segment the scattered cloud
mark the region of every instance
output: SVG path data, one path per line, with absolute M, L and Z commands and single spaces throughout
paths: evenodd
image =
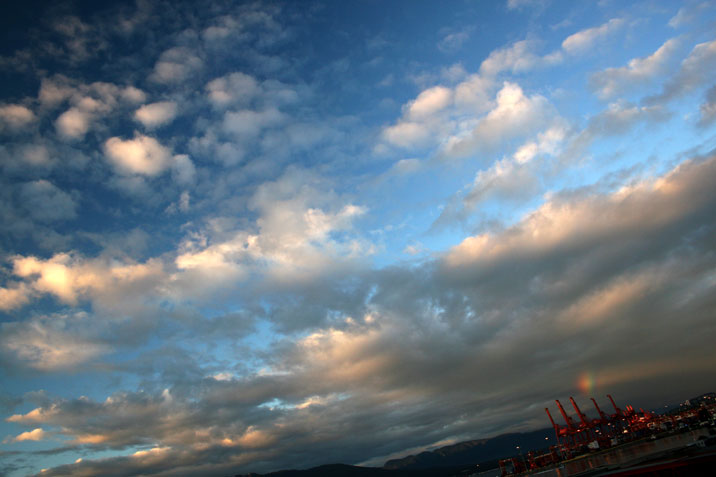
M 680 42 L 676 39 L 669 39 L 649 57 L 631 59 L 627 66 L 616 68 L 609 68 L 603 71 L 592 74 L 589 79 L 589 84 L 601 98 L 610 98 L 627 91 L 636 89 L 666 72 L 670 62 L 678 48 Z
M 162 84 L 173 84 L 180 83 L 198 72 L 203 66 L 203 61 L 197 56 L 195 52 L 186 47 L 173 47 L 163 52 L 154 67 L 153 73 L 149 76 L 151 80 Z
M 133 139 L 124 140 L 118 137 L 113 137 L 104 142 L 104 149 L 105 155 L 117 172 L 121 174 L 137 174 L 151 177 L 160 174 L 170 166 L 171 155 L 169 150 L 153 138 L 136 132 Z
M 351 203 L 339 208 L 327 207 L 329 199 L 311 185 L 320 179 L 305 171 L 290 170 L 276 181 L 262 184 L 256 191 L 249 204 L 250 208 L 258 213 L 257 230 L 233 230 L 221 232 L 224 239 L 216 241 L 203 234 L 185 241 L 175 262 L 178 269 L 182 271 L 184 276 L 176 278 L 188 284 L 201 281 L 207 288 L 222 288 L 222 283 L 227 284 L 245 279 L 250 272 L 261 271 L 265 266 L 269 277 L 283 281 L 303 280 L 323 271 L 333 269 L 342 261 L 364 255 L 369 247 L 360 240 L 353 238 L 339 238 L 335 235 L 350 228 L 353 220 L 366 212 L 364 208 Z
M 6 311 L 21 307 L 22 306 L 29 302 L 31 291 L 23 284 L 19 284 L 19 285 L 7 288 L 0 287 L 0 310 Z
M 528 135 L 541 125 L 551 115 L 552 109 L 545 97 L 538 95 L 526 96 L 521 87 L 516 84 L 505 82 L 502 88 L 497 94 L 495 107 L 483 118 L 479 119 L 475 127 L 463 134 L 455 135 L 449 138 L 444 146 L 443 153 L 446 157 L 465 157 L 479 150 L 491 150 L 508 138 L 519 136 Z
M 520 10 L 531 7 L 544 7 L 550 0 L 507 0 L 507 8 L 510 10 Z
M 445 53 L 453 53 L 459 50 L 465 42 L 469 40 L 470 36 L 470 30 L 463 31 L 453 32 L 447 34 L 441 38 L 437 45 L 439 50 Z
M 700 107 L 700 117 L 699 124 L 703 126 L 713 123 L 716 118 L 716 85 L 707 90 L 705 101 Z
M 93 298 L 107 305 L 118 305 L 123 299 L 124 293 L 135 293 L 139 296 L 152 292 L 153 285 L 162 274 L 162 265 L 157 259 L 143 264 L 133 263 L 124 264 L 104 258 L 89 260 L 65 253 L 59 253 L 48 259 L 44 259 L 31 256 L 17 256 L 13 258 L 13 274 L 17 277 L 25 280 L 27 285 L 35 292 L 51 294 L 63 303 L 74 305 L 82 298 Z
M 151 129 L 164 125 L 170 122 L 176 117 L 177 111 L 177 104 L 171 100 L 144 105 L 135 111 L 134 118 L 148 128 Z
M 617 101 L 608 105 L 606 109 L 589 118 L 586 126 L 577 134 L 572 137 L 569 143 L 565 148 L 564 156 L 573 160 L 581 155 L 586 148 L 592 144 L 598 138 L 610 137 L 623 135 L 633 130 L 640 124 L 655 124 L 662 123 L 669 119 L 670 113 L 659 105 L 649 106 L 641 106 L 625 101 Z
M 72 219 L 77 216 L 77 204 L 75 199 L 69 194 L 61 190 L 51 183 L 45 180 L 39 180 L 23 184 L 20 190 L 20 199 L 23 206 L 30 216 L 36 220 L 43 222 L 49 222 Z
M 486 76 L 490 77 L 506 71 L 512 72 L 513 74 L 526 72 L 541 66 L 546 66 L 559 63 L 562 59 L 559 53 L 552 53 L 544 56 L 540 56 L 535 53 L 537 46 L 537 42 L 533 40 L 521 40 L 514 43 L 510 46 L 492 51 L 488 57 L 482 63 L 480 67 L 480 73 Z
M 614 18 L 597 27 L 594 27 L 582 30 L 567 37 L 562 43 L 562 48 L 568 53 L 573 55 L 582 53 L 595 46 L 595 43 L 619 30 L 625 24 L 625 20 L 621 18 Z
M 15 131 L 21 129 L 36 120 L 35 114 L 28 108 L 22 105 L 16 104 L 9 104 L 7 105 L 0 105 L 0 131 L 7 130 Z
M 87 317 L 80 314 L 72 316 L 37 317 L 25 322 L 10 322 L 1 324 L 2 338 L 0 338 L 0 361 L 3 365 L 45 372 L 71 370 L 109 351 L 108 346 L 88 336 L 83 327 L 87 327 Z M 40 440 L 44 434 L 40 433 L 36 439 L 27 438 L 23 440 Z
M 84 111 L 77 108 L 71 108 L 59 116 L 56 121 L 56 127 L 58 132 L 63 136 L 72 139 L 79 139 L 83 137 L 90 127 L 91 113 L 88 111 Z
M 70 107 L 57 117 L 54 123 L 57 132 L 63 138 L 74 141 L 82 139 L 89 130 L 97 126 L 101 119 L 105 117 L 119 106 L 125 104 L 135 104 L 142 101 L 146 96 L 144 92 L 133 86 L 121 87 L 111 83 L 99 82 L 88 84 L 79 83 L 61 75 L 57 75 L 50 78 L 43 78 L 38 96 L 40 103 L 46 108 L 56 108 L 69 102 Z
M 673 28 L 680 28 L 685 27 L 694 22 L 698 17 L 700 13 L 704 13 L 708 11 L 709 6 L 709 2 L 698 2 L 692 1 L 681 7 L 673 17 L 669 20 L 668 25 Z
M 206 89 L 208 91 L 209 99 L 214 106 L 219 107 L 227 107 L 233 105 L 248 105 L 261 91 L 258 82 L 252 76 L 239 72 L 235 72 L 223 77 L 213 80 L 207 84 Z
M 644 102 L 651 105 L 664 103 L 691 92 L 695 89 L 714 80 L 716 68 L 716 40 L 700 43 L 695 46 L 689 54 L 682 62 L 677 72 L 670 78 L 665 83 L 661 93 L 644 98 Z
M 39 441 L 44 439 L 46 434 L 42 428 L 37 428 L 31 431 L 27 431 L 20 434 L 12 440 L 16 442 L 29 441 Z

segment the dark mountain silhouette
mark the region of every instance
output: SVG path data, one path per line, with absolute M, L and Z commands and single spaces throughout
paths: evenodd
M 444 447 L 432 451 L 428 451 L 398 459 L 390 460 L 384 464 L 384 469 L 426 469 L 440 467 L 457 466 L 481 463 L 488 460 L 494 460 L 517 455 L 521 452 L 525 453 L 531 450 L 547 448 L 552 444 L 556 444 L 553 428 L 546 428 L 535 431 L 524 433 L 513 433 L 501 435 L 491 438 L 467 441 Z
M 382 468 L 354 466 L 342 464 L 330 464 L 304 470 L 285 470 L 264 474 L 253 474 L 238 475 L 235 477 L 375 477 L 453 477 L 465 475 L 475 467 L 473 466 L 466 467 L 413 470 L 391 470 Z
M 243 474 L 235 477 L 354 477 L 371 477 L 375 476 L 396 477 L 448 477 L 464 475 L 474 472 L 476 464 L 480 464 L 480 471 L 497 467 L 499 459 L 519 454 L 520 450 L 524 452 L 545 448 L 554 443 L 554 431 L 550 428 L 529 432 L 505 434 L 491 438 L 467 441 L 398 459 L 389 460 L 382 468 L 354 466 L 342 464 L 331 464 L 303 470 L 285 470 L 264 474 Z

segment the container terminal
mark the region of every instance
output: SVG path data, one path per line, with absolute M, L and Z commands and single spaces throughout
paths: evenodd
M 569 398 L 575 417 L 569 415 L 560 401 L 555 402 L 565 424 L 558 424 L 547 407 L 545 411 L 555 432 L 556 444 L 541 452 L 532 451 L 499 461 L 499 469 L 502 477 L 524 475 L 568 477 L 619 476 L 667 476 L 716 475 L 716 393 L 709 393 L 684 403 L 673 411 L 661 414 L 633 408 L 630 404 L 621 409 L 611 395 L 606 395 L 614 412 L 604 412 L 594 398 L 590 398 L 598 417 L 591 419 L 586 416 L 573 398 Z

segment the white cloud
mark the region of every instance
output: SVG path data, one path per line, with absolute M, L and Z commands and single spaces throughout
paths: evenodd
M 369 247 L 360 240 L 334 236 L 338 232 L 345 232 L 351 228 L 353 220 L 366 212 L 364 208 L 350 203 L 337 210 L 327 196 L 313 187 L 318 178 L 305 171 L 290 170 L 276 181 L 262 184 L 251 199 L 250 208 L 258 213 L 257 230 L 229 230 L 219 234 L 208 231 L 185 241 L 175 261 L 177 268 L 183 272 L 174 279 L 179 283 L 201 283 L 203 287 L 220 289 L 257 271 L 281 280 L 302 280 L 317 273 L 334 268 L 347 259 L 369 253 Z M 219 235 L 219 240 L 211 240 L 214 234 Z
M 446 143 L 443 152 L 447 157 L 464 157 L 476 151 L 494 148 L 507 138 L 531 134 L 550 114 L 551 108 L 546 98 L 539 95 L 527 96 L 517 84 L 505 82 L 502 88 L 497 94 L 496 105 L 487 115 L 479 120 L 474 128 L 465 134 L 452 136 Z
M 458 207 L 446 207 L 437 222 L 443 222 L 450 219 L 454 216 L 461 218 L 472 211 L 483 202 L 492 198 L 508 201 L 517 201 L 534 196 L 542 187 L 539 167 L 543 163 L 533 164 L 536 159 L 546 155 L 554 156 L 559 153 L 567 133 L 565 123 L 560 119 L 556 119 L 548 129 L 537 134 L 536 139 L 525 143 L 517 149 L 511 157 L 507 157 L 493 163 L 488 169 L 480 170 L 476 175 L 462 201 L 462 209 Z
M 68 110 L 59 116 L 56 121 L 55 124 L 57 131 L 64 137 L 72 139 L 79 139 L 83 137 L 89 129 L 90 125 L 91 116 L 89 112 L 80 110 L 79 108 L 73 107 Z
M 55 120 L 55 128 L 62 138 L 74 140 L 81 139 L 97 122 L 115 109 L 122 102 L 133 104 L 144 99 L 145 95 L 140 89 L 129 86 L 123 88 L 111 83 L 99 82 L 88 84 L 81 84 L 59 75 L 50 79 L 43 79 L 39 95 L 40 102 L 47 108 L 53 108 L 68 101 L 71 106 Z
M 170 101 L 163 101 L 144 105 L 135 111 L 134 118 L 148 128 L 151 129 L 164 125 L 172 121 L 175 117 L 177 113 L 177 103 Z
M 420 119 L 432 115 L 448 106 L 452 101 L 452 91 L 448 88 L 440 86 L 436 86 L 428 89 L 420 93 L 416 99 L 409 104 L 408 109 L 408 117 L 412 119 Z
M 36 117 L 34 113 L 28 108 L 24 106 L 16 104 L 0 105 L 0 132 L 4 129 L 14 130 L 18 130 L 35 121 Z
M 523 164 L 530 161 L 539 154 L 546 154 L 555 155 L 559 149 L 561 144 L 565 138 L 566 134 L 566 126 L 559 124 L 545 131 L 538 134 L 537 141 L 527 142 L 518 149 L 513 156 L 516 163 Z
M 262 131 L 268 128 L 279 125 L 286 120 L 286 116 L 274 107 L 260 111 L 249 110 L 231 111 L 227 112 L 224 116 L 222 127 L 225 132 L 238 136 L 243 139 L 249 140 L 257 138 Z
M 158 83 L 167 84 L 179 83 L 194 74 L 203 67 L 203 62 L 191 49 L 184 47 L 174 47 L 164 52 L 155 65 L 153 73 L 150 75 L 150 79 Z
M 564 40 L 561 47 L 570 54 L 579 54 L 593 47 L 596 42 L 612 33 L 622 27 L 625 22 L 622 18 L 614 18 L 600 26 L 583 30 L 571 35 Z
M 121 95 L 123 99 L 131 103 L 143 103 L 146 99 L 146 94 L 141 90 L 133 86 L 128 86 L 121 90 Z
M 679 43 L 677 39 L 669 39 L 649 57 L 631 59 L 626 67 L 615 68 L 609 68 L 603 71 L 595 73 L 589 78 L 590 86 L 597 91 L 598 95 L 603 98 L 612 97 L 620 93 L 637 87 L 652 79 L 657 75 L 666 71 L 669 61 L 677 50 Z
M 488 57 L 482 63 L 480 67 L 480 73 L 487 76 L 495 76 L 500 73 L 506 71 L 517 73 L 528 71 L 542 65 L 551 64 L 558 62 L 559 58 L 553 55 L 544 56 L 540 56 L 534 53 L 537 45 L 535 41 L 531 40 L 522 40 L 516 42 L 509 46 L 492 51 Z
M 429 128 L 422 124 L 414 122 L 400 122 L 383 130 L 383 137 L 390 143 L 397 146 L 405 148 L 413 148 L 425 145 L 431 138 L 431 132 Z
M 156 176 L 168 168 L 171 164 L 170 151 L 153 138 L 135 132 L 135 137 L 126 141 L 118 137 L 112 137 L 105 142 L 104 149 L 105 154 L 116 170 L 122 174 L 136 174 L 148 176 Z
M 536 42 L 531 40 L 523 40 L 493 51 L 481 64 L 479 73 L 469 76 L 452 88 L 439 85 L 428 88 L 419 93 L 417 97 L 403 106 L 403 115 L 396 123 L 383 129 L 382 138 L 388 144 L 407 149 L 415 149 L 438 145 L 444 146 L 446 142 L 455 143 L 468 136 L 478 123 L 483 123 L 482 127 L 486 127 L 485 118 L 480 119 L 481 114 L 495 108 L 493 95 L 500 85 L 497 80 L 500 74 L 506 71 L 516 73 L 528 71 L 538 67 L 556 64 L 562 60 L 561 53 L 557 52 L 542 57 L 534 53 Z M 500 111 L 489 112 L 494 116 L 505 113 L 508 91 L 498 92 L 498 102 L 502 97 L 503 103 Z M 458 65 L 448 76 L 465 77 L 464 69 Z M 491 143 L 500 142 L 497 137 Z M 447 150 L 455 146 L 448 144 Z M 536 96 L 530 99 L 538 100 Z
M 455 91 L 455 103 L 458 108 L 462 110 L 475 112 L 473 114 L 479 114 L 489 109 L 491 102 L 491 94 L 495 87 L 494 79 L 477 74 L 473 74 L 467 79 L 456 86 Z
M 256 81 L 252 76 L 239 72 L 235 72 L 209 82 L 206 87 L 210 100 L 214 106 L 221 107 L 225 107 L 238 104 L 243 105 L 248 105 L 255 97 L 261 93 L 261 89 Z

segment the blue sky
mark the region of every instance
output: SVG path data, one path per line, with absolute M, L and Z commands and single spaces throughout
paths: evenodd
M 547 426 L 540 409 L 556 398 L 612 395 L 644 408 L 710 391 L 715 378 L 716 198 L 716 8 L 708 2 L 415 1 L 367 2 L 207 2 L 32 3 L 3 7 L 3 41 L 0 50 L 0 218 L 0 472 L 4 475 L 214 475 L 306 467 L 332 462 L 379 465 L 390 458 L 445 443 Z

